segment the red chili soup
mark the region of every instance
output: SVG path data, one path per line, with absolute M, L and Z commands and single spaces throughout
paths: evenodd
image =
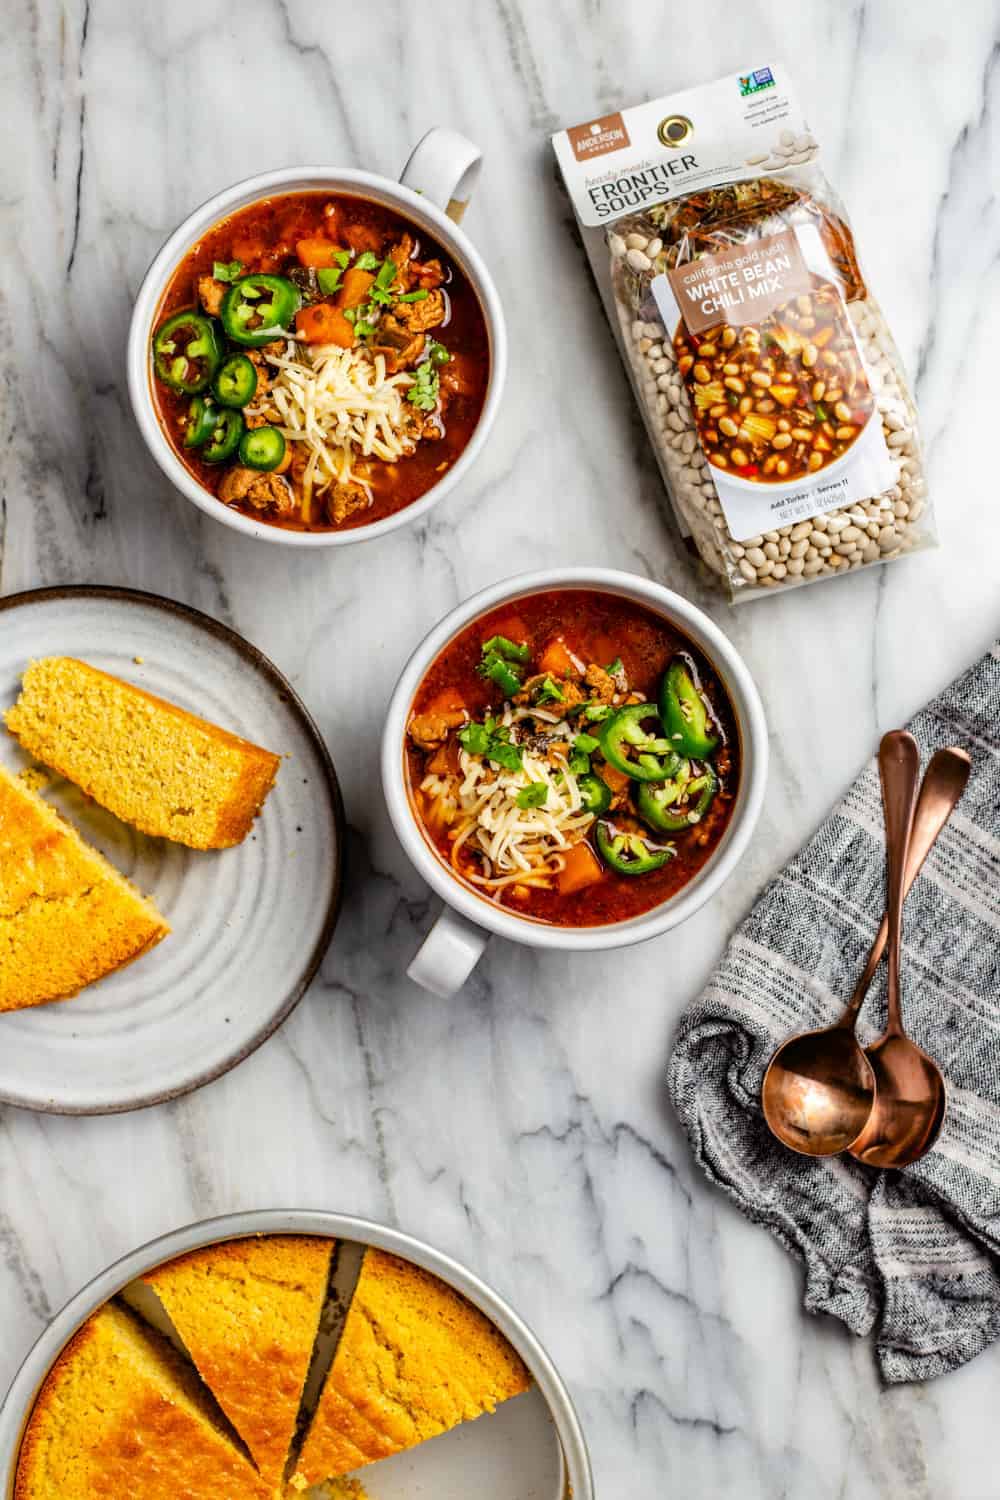
M 269 524 L 308 532 L 349 529 L 381 520 L 409 506 L 434 486 L 461 455 L 480 419 L 490 372 L 489 340 L 482 308 L 466 274 L 437 242 L 393 211 L 358 197 L 309 192 L 260 200 L 211 228 L 185 256 L 165 291 L 152 340 L 152 383 L 161 424 L 173 449 L 190 473 L 222 503 Z
M 604 592 L 567 589 L 535 594 L 500 606 L 462 630 L 435 660 L 416 693 L 408 722 L 405 754 L 410 801 L 425 836 L 443 862 L 479 895 L 527 918 L 560 926 L 589 926 L 621 921 L 646 913 L 680 891 L 713 855 L 729 823 L 740 777 L 740 739 L 732 705 L 714 666 L 676 626 L 643 605 Z

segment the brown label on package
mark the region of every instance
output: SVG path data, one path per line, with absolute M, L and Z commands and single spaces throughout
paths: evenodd
M 567 134 L 577 161 L 585 162 L 614 151 L 630 146 L 630 137 L 622 115 L 618 112 L 570 129 Z
M 811 277 L 802 255 L 794 230 L 789 230 L 684 264 L 667 273 L 687 331 L 698 335 L 708 328 L 722 324 L 737 326 L 762 323 L 767 317 L 793 297 L 811 289 Z

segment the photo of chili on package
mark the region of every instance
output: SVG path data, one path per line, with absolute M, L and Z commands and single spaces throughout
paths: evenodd
M 818 166 L 819 148 L 794 101 L 785 70 L 775 65 L 574 127 L 553 137 L 557 158 L 682 531 L 730 597 L 738 601 L 900 557 L 936 542 L 923 467 L 915 408 L 892 335 L 864 279 L 847 215 Z

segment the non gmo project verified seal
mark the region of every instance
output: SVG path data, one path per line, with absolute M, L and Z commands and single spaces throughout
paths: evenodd
M 747 96 L 776 85 L 771 68 L 764 68 L 755 71 L 748 75 L 739 75 L 739 87 L 741 96 Z

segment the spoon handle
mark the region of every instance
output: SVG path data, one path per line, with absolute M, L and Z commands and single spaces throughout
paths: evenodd
M 971 761 L 967 752 L 959 747 L 948 747 L 936 751 L 929 764 L 922 783 L 912 828 L 904 882 L 904 897 L 908 893 L 929 853 L 963 793 L 971 771 Z M 885 949 L 888 936 L 888 919 L 884 915 L 880 927 L 843 1018 L 843 1024 L 853 1024 L 864 1000 Z
M 915 740 L 906 731 L 891 731 L 882 738 L 879 750 L 879 764 L 882 788 L 886 843 L 888 943 L 888 1020 L 886 1035 L 903 1035 L 899 987 L 899 968 L 906 869 L 919 780 L 919 753 Z

